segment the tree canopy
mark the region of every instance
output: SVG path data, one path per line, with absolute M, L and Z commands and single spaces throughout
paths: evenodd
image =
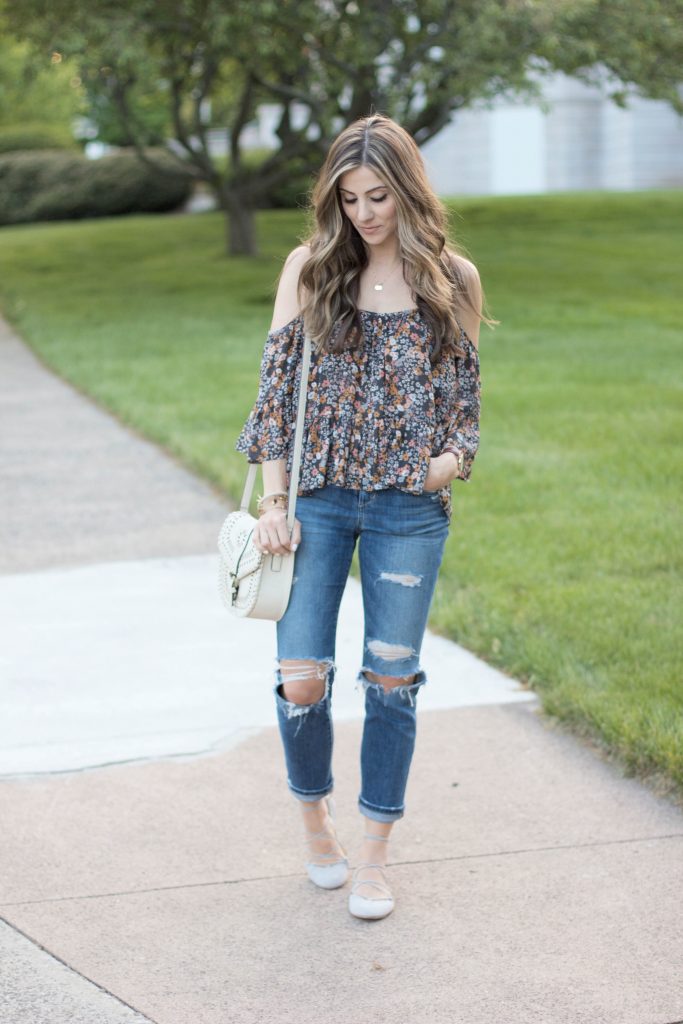
M 74 143 L 71 127 L 73 119 L 84 111 L 84 101 L 80 80 L 76 74 L 59 63 L 44 61 L 38 62 L 28 43 L 17 41 L 6 35 L 0 35 L 0 132 L 7 130 L 47 130 L 56 138 L 60 138 L 65 144 Z
M 590 80 L 600 79 L 607 93 L 623 104 L 629 90 L 667 100 L 683 113 L 679 80 L 683 42 L 683 0 L 380 0 L 368 5 L 356 0 L 37 0 L 4 0 L 4 18 L 15 35 L 31 41 L 46 61 L 54 52 L 75 63 L 96 115 L 98 104 L 112 107 L 143 160 L 151 126 L 144 108 L 166 111 L 169 133 L 177 141 L 193 174 L 210 185 L 230 220 L 229 247 L 232 252 L 254 251 L 251 210 L 273 189 L 297 172 L 315 173 L 332 138 L 348 123 L 375 110 L 396 118 L 422 144 L 437 135 L 457 111 L 479 100 L 492 100 L 499 95 L 538 96 L 538 76 L 557 69 Z M 244 137 L 261 104 L 276 104 L 278 147 L 256 168 L 245 160 Z M 225 168 L 211 155 L 208 134 L 210 127 L 227 127 L 231 157 Z

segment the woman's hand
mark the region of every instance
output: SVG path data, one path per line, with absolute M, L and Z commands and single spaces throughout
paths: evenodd
M 423 487 L 423 491 L 436 491 L 446 486 L 457 476 L 458 462 L 456 455 L 451 452 L 444 452 L 443 454 L 431 458 Z
M 260 516 L 254 528 L 252 539 L 257 550 L 269 554 L 285 555 L 296 550 L 301 540 L 301 525 L 299 520 L 295 518 L 292 536 L 290 541 L 286 512 L 280 508 L 271 508 Z

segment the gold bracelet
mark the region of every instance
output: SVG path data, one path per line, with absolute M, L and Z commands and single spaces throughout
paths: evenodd
M 282 491 L 270 492 L 264 495 L 257 495 L 258 503 L 270 497 L 279 496 L 288 496 L 288 491 Z
M 286 511 L 288 506 L 288 494 L 285 492 L 273 492 L 262 496 L 258 496 L 257 509 L 259 515 L 272 508 L 281 508 Z M 270 505 L 266 504 L 270 499 Z
M 457 473 L 456 479 L 459 479 L 464 469 L 464 465 L 465 455 L 464 451 L 453 446 L 446 446 L 441 452 L 440 454 L 444 454 L 448 451 L 456 457 Z

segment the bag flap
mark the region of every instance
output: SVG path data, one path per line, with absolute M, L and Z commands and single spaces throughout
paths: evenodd
M 252 542 L 252 536 L 257 520 L 247 512 L 239 510 L 228 515 L 219 534 L 218 545 L 220 553 L 227 563 L 229 571 L 239 580 L 259 569 L 263 562 L 264 554 L 256 549 Z

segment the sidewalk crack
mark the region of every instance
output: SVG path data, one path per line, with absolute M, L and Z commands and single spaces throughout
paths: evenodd
M 199 882 L 192 882 L 138 889 L 114 891 L 1 902 L 0 908 L 7 908 L 84 900 L 104 899 L 216 886 L 233 885 L 299 877 L 299 872 L 282 874 L 257 876 Z M 531 847 L 452 856 L 406 860 L 391 860 L 388 865 L 393 866 L 445 863 L 499 857 L 577 849 L 583 849 L 683 838 L 683 832 L 667 834 L 579 843 L 559 844 L 549 846 Z M 683 1024 L 682 1020 L 665 1023 L 668 1024 Z
M 161 1024 L 147 1015 L 98 982 L 84 974 L 21 928 L 0 914 L 0 921 L 16 933 L 20 935 L 40 950 L 62 965 L 71 972 L 134 1013 L 140 1018 L 139 1024 Z

